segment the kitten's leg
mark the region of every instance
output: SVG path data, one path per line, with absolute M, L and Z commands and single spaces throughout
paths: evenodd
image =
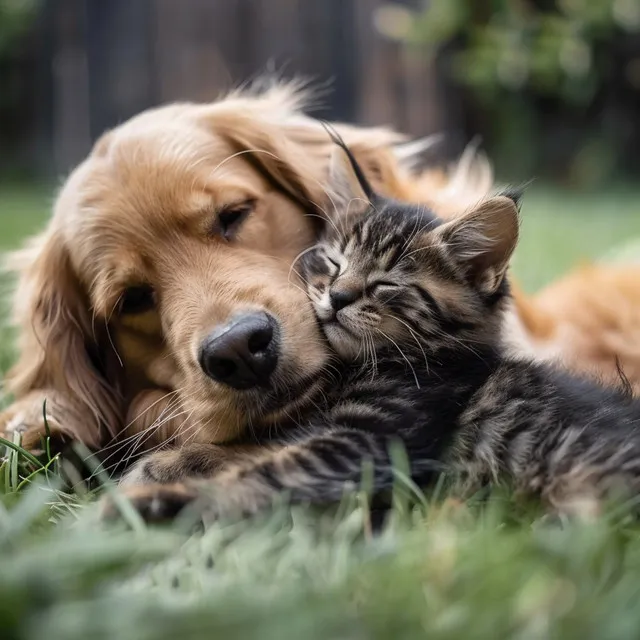
M 516 483 L 517 488 L 523 495 L 538 495 L 551 513 L 564 517 L 592 520 L 601 515 L 606 504 L 610 500 L 626 502 L 640 494 L 640 444 L 635 430 L 613 435 L 605 431 L 599 432 L 581 428 L 568 428 L 553 443 L 553 447 L 538 447 L 542 457 L 534 456 L 521 472 Z
M 266 451 L 260 457 L 228 467 L 212 479 L 188 480 L 172 484 L 155 484 L 125 488 L 125 494 L 147 521 L 162 521 L 172 518 L 189 504 L 208 521 L 224 518 L 234 518 L 252 515 L 271 506 L 277 496 L 284 492 L 292 503 L 324 504 L 338 502 L 343 496 L 346 489 L 357 487 L 361 480 L 364 467 L 367 462 L 371 465 L 373 489 L 379 491 L 392 488 L 393 474 L 388 448 L 389 440 L 361 430 L 338 429 L 310 436 L 295 443 Z M 107 503 L 104 513 L 107 518 L 117 515 L 113 504 Z

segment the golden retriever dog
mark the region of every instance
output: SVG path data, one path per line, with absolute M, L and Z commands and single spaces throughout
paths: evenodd
M 313 391 L 317 376 L 329 356 L 295 268 L 297 258 L 312 245 L 331 201 L 324 188 L 332 142 L 321 124 L 303 114 L 305 94 L 293 84 L 276 84 L 262 92 L 240 91 L 209 104 L 178 104 L 147 110 L 104 135 L 62 186 L 48 228 L 9 260 L 19 277 L 14 300 L 14 321 L 19 331 L 19 358 L 5 382 L 15 401 L 0 415 L 0 431 L 20 431 L 25 446 L 36 448 L 45 429 L 44 402 L 48 426 L 56 434 L 107 452 L 105 458 L 126 456 L 164 444 L 225 443 L 249 430 L 267 428 L 286 416 L 293 417 Z M 488 163 L 468 155 L 449 173 L 432 171 L 415 178 L 411 167 L 423 144 L 401 144 L 403 137 L 385 128 L 335 126 L 366 171 L 375 188 L 386 195 L 424 203 L 445 217 L 464 210 L 488 194 L 492 180 Z M 560 304 L 517 294 L 510 338 L 543 357 L 568 351 L 573 368 L 587 369 L 584 343 L 563 339 L 574 328 L 590 344 L 605 344 L 610 356 L 597 357 L 600 369 L 610 369 L 622 349 L 631 352 L 636 324 L 612 325 L 611 314 L 590 327 L 582 316 L 592 316 L 593 296 L 575 292 L 573 315 Z M 640 295 L 621 289 L 615 305 L 633 310 Z M 556 340 L 558 348 L 550 350 L 544 340 Z
M 18 274 L 13 317 L 19 331 L 19 359 L 6 378 L 6 387 L 16 398 L 0 417 L 0 431 L 21 431 L 25 446 L 36 447 L 44 430 L 44 402 L 48 425 L 58 436 L 78 439 L 94 449 L 116 447 L 127 454 L 165 442 L 226 442 L 246 429 L 260 429 L 276 422 L 284 415 L 292 416 L 312 391 L 328 355 L 294 266 L 297 256 L 311 246 L 330 200 L 324 188 L 332 143 L 323 125 L 301 113 L 304 94 L 294 85 L 277 84 L 260 93 L 237 92 L 211 104 L 176 104 L 149 110 L 106 133 L 66 181 L 59 194 L 47 229 L 11 258 L 10 265 Z M 397 146 L 402 136 L 381 128 L 361 128 L 335 125 L 380 191 L 401 197 L 409 179 L 400 167 L 409 165 L 416 148 Z M 482 197 L 481 191 L 465 194 L 465 206 Z M 448 183 L 434 178 L 433 192 Z
M 555 362 L 577 373 L 593 377 L 605 384 L 617 386 L 626 385 L 625 377 L 635 395 L 640 393 L 640 268 L 636 265 L 591 264 L 578 267 L 532 296 L 527 296 L 517 286 L 513 286 L 515 312 L 509 319 L 510 335 L 515 349 L 524 350 L 535 357 Z

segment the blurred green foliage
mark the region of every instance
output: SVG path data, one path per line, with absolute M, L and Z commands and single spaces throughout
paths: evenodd
M 630 139 L 640 140 L 636 114 L 640 101 L 640 0 L 452 0 L 430 0 L 425 10 L 416 17 L 409 39 L 432 47 L 445 62 L 444 68 L 449 79 L 468 90 L 477 108 L 484 113 L 485 134 L 494 147 L 493 152 L 513 169 L 540 172 L 544 167 L 546 157 L 554 154 L 554 144 L 545 139 L 548 133 L 559 138 L 555 150 L 563 162 L 567 177 L 583 183 L 602 178 L 627 162 Z M 557 132 L 563 120 L 566 131 L 576 130 L 573 136 Z M 557 163 L 550 162 L 552 173 L 558 170 Z M 638 156 L 635 146 L 631 154 Z
M 467 45 L 455 55 L 454 68 L 457 78 L 479 90 L 487 100 L 498 100 L 504 91 L 518 91 L 529 88 L 541 93 L 556 95 L 569 102 L 585 104 L 591 101 L 602 79 L 602 65 L 596 64 L 594 48 L 598 42 L 612 40 L 619 29 L 640 33 L 640 0 L 561 0 L 550 10 L 541 10 L 536 3 L 520 0 L 499 0 L 485 4 L 492 5 L 491 11 L 477 9 L 475 0 L 431 0 L 429 8 L 417 19 L 414 37 L 431 44 L 440 44 L 464 34 Z
M 39 0 L 0 0 L 0 56 L 7 53 L 17 37 L 19 37 L 28 26 L 35 15 L 39 4 Z
M 27 149 L 34 126 L 34 113 L 38 107 L 37 98 L 41 82 L 37 75 L 38 46 L 42 40 L 36 29 L 37 19 L 44 4 L 44 0 L 0 0 L 0 148 L 3 152 L 0 156 L 0 174 L 3 179 L 9 177 L 15 178 L 27 174 L 29 153 Z

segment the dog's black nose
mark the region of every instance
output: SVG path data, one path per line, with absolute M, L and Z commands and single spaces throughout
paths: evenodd
M 352 290 L 331 290 L 329 296 L 333 308 L 336 312 L 348 306 L 354 302 L 359 298 L 359 292 Z
M 236 389 L 248 389 L 258 386 L 265 386 L 277 365 L 279 352 L 278 325 L 275 319 L 263 312 L 253 312 L 235 318 L 227 324 L 217 329 L 204 339 L 200 347 L 199 360 L 202 369 L 210 378 Z

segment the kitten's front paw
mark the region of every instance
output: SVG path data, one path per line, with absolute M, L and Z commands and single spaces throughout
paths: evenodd
M 178 483 L 170 485 L 152 484 L 146 486 L 130 487 L 121 491 L 121 496 L 129 502 L 146 523 L 153 524 L 169 523 L 177 518 L 187 507 L 194 506 L 199 495 L 195 489 L 185 484 Z M 121 513 L 116 501 L 110 495 L 102 500 L 101 516 L 104 521 L 112 521 L 120 519 Z

